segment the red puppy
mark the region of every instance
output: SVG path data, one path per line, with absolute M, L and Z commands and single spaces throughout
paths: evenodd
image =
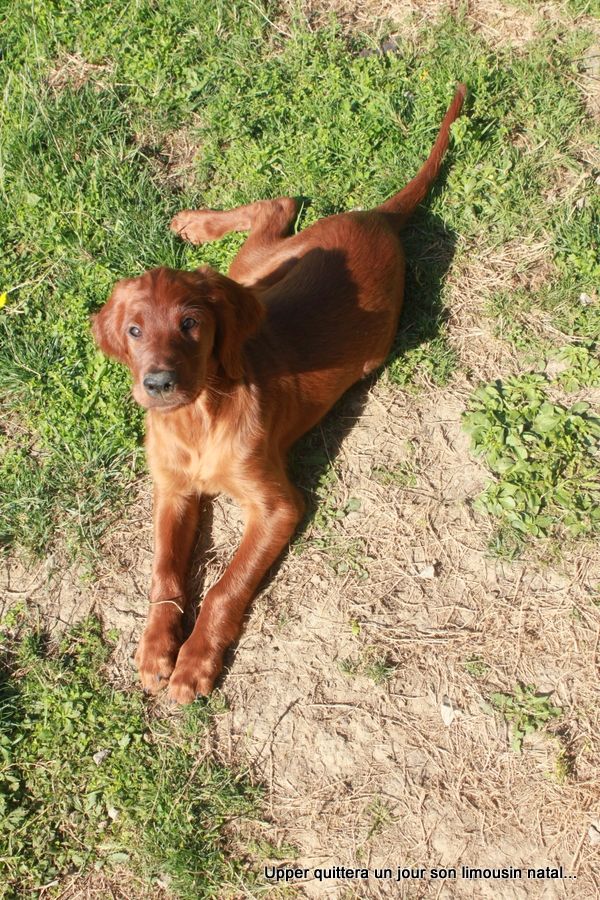
M 436 178 L 448 143 L 450 126 L 460 111 L 467 88 L 460 84 L 426 164 L 407 187 L 373 211 L 331 215 L 292 237 L 285 237 L 296 215 L 296 203 L 290 198 L 261 201 L 229 211 L 184 211 L 174 217 L 171 228 L 192 244 L 217 239 L 231 231 L 250 231 L 226 277 L 204 266 L 193 273 L 160 268 L 117 283 L 109 301 L 93 319 L 93 333 L 101 349 L 131 368 L 134 399 L 148 410 L 146 448 L 155 488 L 155 550 L 148 622 L 137 655 L 143 687 L 153 692 L 169 679 L 169 696 L 184 704 L 210 692 L 221 670 L 225 649 L 239 637 L 245 611 L 263 576 L 288 543 L 303 513 L 303 499 L 286 474 L 286 458 L 291 445 L 322 418 L 349 386 L 385 362 L 395 334 L 403 298 L 405 261 L 399 233 Z M 186 581 L 197 528 L 200 495 L 226 492 L 242 505 L 246 523 L 242 542 L 222 578 L 206 593 L 192 635 L 182 644 L 182 613 L 186 603 Z

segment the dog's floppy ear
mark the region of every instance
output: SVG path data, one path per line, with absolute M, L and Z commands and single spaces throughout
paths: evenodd
M 203 267 L 197 271 L 210 282 L 210 292 L 209 301 L 216 317 L 215 354 L 227 376 L 235 380 L 243 376 L 243 362 L 242 349 L 245 342 L 258 328 L 264 316 L 264 308 L 251 290 L 207 267 Z
M 102 309 L 91 317 L 92 332 L 97 344 L 103 353 L 122 362 L 126 362 L 128 357 L 125 330 L 126 303 L 129 293 L 128 286 L 132 279 L 117 282 L 109 299 Z

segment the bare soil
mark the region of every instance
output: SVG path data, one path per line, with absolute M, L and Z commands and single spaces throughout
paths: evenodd
M 351 31 L 359 30 L 375 35 L 379 32 L 389 35 L 390 26 L 405 37 L 417 36 L 423 29 L 449 14 L 463 16 L 473 29 L 488 42 L 496 46 L 500 44 L 516 48 L 523 47 L 541 33 L 548 25 L 567 28 L 572 26 L 573 16 L 568 12 L 566 0 L 539 1 L 530 8 L 505 0 L 368 0 L 359 4 L 344 0 L 304 0 L 299 5 L 292 0 L 285 0 L 284 5 L 289 8 L 289 18 L 301 14 L 310 25 L 317 27 L 328 19 L 332 13 Z M 578 25 L 600 35 L 600 24 L 591 11 L 587 14 L 583 13 L 576 17 Z M 275 25 L 286 34 L 286 16 Z
M 599 825 L 597 679 L 600 609 L 594 604 L 600 579 L 597 547 L 581 543 L 564 553 L 510 562 L 491 559 L 486 551 L 491 525 L 473 515 L 469 502 L 485 484 L 487 474 L 470 456 L 459 418 L 471 385 L 459 379 L 450 388 L 405 395 L 381 380 L 369 389 L 364 408 L 335 460 L 340 503 L 354 496 L 362 505 L 335 526 L 321 550 L 307 532 L 303 552 L 289 551 L 254 603 L 244 633 L 221 686 L 228 708 L 216 721 L 210 743 L 218 759 L 246 770 L 265 787 L 266 821 L 250 828 L 254 837 L 282 848 L 283 857 L 310 868 L 329 865 L 374 866 L 562 867 L 578 881 L 457 882 L 445 885 L 430 881 L 396 883 L 307 882 L 297 889 L 304 896 L 492 897 L 594 897 L 600 889 L 597 846 L 589 839 L 589 825 Z M 128 520 L 110 535 L 100 572 L 92 581 L 56 567 L 51 558 L 26 571 L 15 561 L 4 573 L 5 603 L 20 599 L 38 605 L 43 618 L 61 627 L 93 610 L 120 633 L 116 679 L 128 685 L 134 677 L 130 659 L 143 626 L 151 561 L 150 486 L 144 483 Z M 516 682 L 532 683 L 565 710 L 555 735 L 526 740 L 521 756 L 511 750 L 507 725 L 482 707 L 492 690 L 512 690 Z M 208 585 L 220 574 L 239 538 L 241 523 L 237 509 L 222 497 L 213 503 L 212 542 L 200 549 Z M 414 474 L 410 485 L 381 484 L 374 472 L 392 471 L 403 461 Z M 350 556 L 358 545 L 360 569 L 337 575 L 329 563 L 347 548 Z M 354 415 L 364 399 L 360 388 L 350 392 L 333 418 L 334 424 Z M 372 662 L 384 659 L 387 675 L 379 685 L 372 678 Z M 568 753 L 570 774 L 562 780 L 557 761 L 562 748 Z

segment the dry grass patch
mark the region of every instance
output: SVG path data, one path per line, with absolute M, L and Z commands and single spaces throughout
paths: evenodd
M 543 193 L 544 198 L 548 204 L 570 203 L 576 206 L 586 202 L 582 197 L 588 185 L 588 180 L 593 178 L 593 173 L 588 166 L 577 167 L 561 165 L 552 172 L 548 179 L 549 184 Z
M 485 310 L 494 295 L 519 290 L 536 291 L 554 275 L 549 240 L 525 236 L 496 247 L 483 247 L 474 243 L 460 246 L 449 286 L 447 301 L 450 321 L 449 340 L 455 349 L 464 368 L 472 373 L 474 380 L 484 381 L 518 371 L 521 364 L 508 342 L 502 340 L 502 322 L 490 319 Z M 539 331 L 550 327 L 542 313 L 527 316 L 527 328 Z
M 582 61 L 582 70 L 579 75 L 578 84 L 584 96 L 587 107 L 591 115 L 598 121 L 600 121 L 600 43 L 596 43 L 588 48 Z
M 593 545 L 580 545 L 550 567 L 542 561 L 503 562 L 486 557 L 489 523 L 473 516 L 468 502 L 485 484 L 486 474 L 468 455 L 466 438 L 460 429 L 460 413 L 471 387 L 466 383 L 416 398 L 391 392 L 382 382 L 371 391 L 364 413 L 346 440 L 337 461 L 342 495 L 360 497 L 362 507 L 343 521 L 347 541 L 362 540 L 369 577 L 366 582 L 351 572 L 340 578 L 330 567 L 326 547 L 288 555 L 252 610 L 248 626 L 223 685 L 231 709 L 219 720 L 217 745 L 224 758 L 249 767 L 268 787 L 274 827 L 264 832 L 299 848 L 299 861 L 309 866 L 348 863 L 386 866 L 408 859 L 428 865 L 564 865 L 589 895 L 599 886 L 593 865 L 598 853 L 587 837 L 597 795 L 593 771 L 600 740 L 594 709 L 594 656 L 600 625 L 600 614 L 592 599 L 600 573 L 598 554 Z M 556 725 L 526 741 L 522 756 L 511 751 L 509 728 L 500 716 L 484 712 L 483 705 L 494 690 L 511 691 L 517 682 L 532 683 L 564 711 Z M 398 447 L 409 444 L 416 484 L 380 484 L 371 471 L 398 464 Z M 373 679 L 366 664 L 376 652 L 388 665 L 385 678 Z M 316 883 L 303 886 L 306 896 L 342 896 L 339 882 L 327 892 Z M 442 708 L 448 697 L 456 713 L 450 725 L 443 724 Z M 527 885 L 514 882 L 511 897 L 528 897 Z M 387 896 L 384 885 L 370 886 L 368 896 Z M 492 886 L 480 885 L 476 896 L 494 896 Z M 436 895 L 426 883 L 419 896 Z
M 110 77 L 114 73 L 115 65 L 112 61 L 100 64 L 93 64 L 88 62 L 79 54 L 66 54 L 57 61 L 47 77 L 47 82 L 52 91 L 58 93 L 66 89 L 79 90 L 87 84 L 92 84 L 95 90 L 99 91 L 107 89 L 112 82 Z
M 488 474 L 471 455 L 459 421 L 472 385 L 457 379 L 449 389 L 409 397 L 379 381 L 369 392 L 364 409 L 333 462 L 337 476 L 333 489 L 341 502 L 357 496 L 361 507 L 344 518 L 342 533 L 348 544 L 361 541 L 368 580 L 351 571 L 341 576 L 332 568 L 328 547 L 309 541 L 301 553 L 288 552 L 252 607 L 246 632 L 231 658 L 222 689 L 229 708 L 217 721 L 210 743 L 218 759 L 245 767 L 266 786 L 268 823 L 257 827 L 258 871 L 271 852 L 308 866 L 343 864 L 393 866 L 408 859 L 424 865 L 562 865 L 577 878 L 579 896 L 592 896 L 600 887 L 597 876 L 598 848 L 588 839 L 597 799 L 595 764 L 600 748 L 595 693 L 600 611 L 594 602 L 600 582 L 599 555 L 593 544 L 579 544 L 559 559 L 506 562 L 485 555 L 492 524 L 473 515 L 469 502 L 484 486 Z M 109 624 L 121 628 L 122 679 L 132 677 L 129 660 L 143 626 L 151 559 L 150 484 L 141 482 L 139 499 L 120 528 L 110 532 L 99 576 L 76 587 L 54 572 L 51 593 L 44 565 L 27 577 L 13 573 L 29 603 L 51 594 L 62 621 L 96 608 Z M 538 691 L 548 691 L 563 714 L 552 727 L 526 740 L 521 756 L 510 750 L 510 728 L 502 718 L 483 709 L 493 691 L 511 692 L 517 682 L 534 684 Z M 239 540 L 241 525 L 237 507 L 221 497 L 212 504 L 212 522 L 199 561 L 207 566 L 206 587 L 219 575 Z M 362 407 L 364 386 L 349 393 L 323 431 L 323 437 Z M 304 885 L 304 896 L 359 896 L 335 881 L 327 892 L 314 882 Z M 527 883 L 511 882 L 511 898 L 531 896 Z M 384 678 L 372 678 L 370 662 L 386 659 Z M 385 479 L 402 463 L 410 468 L 410 479 Z M 370 883 L 368 897 L 388 897 L 385 884 Z M 480 884 L 474 897 L 496 897 L 492 885 Z M 419 896 L 436 896 L 432 884 L 422 883 Z M 443 708 L 450 702 L 454 715 L 449 725 L 444 723 Z M 537 258 L 533 243 L 522 258 L 523 263 Z M 368 663 L 345 668 L 348 658 Z
M 155 178 L 160 185 L 180 189 L 192 189 L 196 179 L 195 161 L 200 150 L 200 140 L 198 134 L 199 118 L 192 116 L 190 122 L 184 127 L 172 132 L 162 133 L 153 128 L 135 134 L 135 141 L 150 164 Z
M 288 19 L 299 11 L 312 28 L 321 27 L 334 13 L 349 32 L 362 31 L 373 35 L 386 34 L 392 24 L 404 38 L 415 38 L 424 29 L 436 23 L 444 16 L 448 15 L 464 17 L 472 30 L 493 46 L 504 45 L 520 48 L 535 39 L 547 22 L 564 26 L 569 23 L 562 3 L 542 3 L 534 10 L 526 10 L 500 0 L 406 0 L 371 0 L 367 3 L 355 4 L 342 0 L 325 3 L 320 0 L 304 0 L 300 4 L 286 3 L 288 14 L 276 24 L 286 33 Z M 580 24 L 594 26 L 592 17 L 580 17 Z
M 126 870 L 112 871 L 108 874 L 103 872 L 94 872 L 85 876 L 76 876 L 54 884 L 40 891 L 38 900 L 97 900 L 170 900 L 174 896 L 165 889 L 156 887 L 150 889 Z
M 579 137 L 572 142 L 570 148 L 574 156 L 585 165 L 589 166 L 590 170 L 600 169 L 600 146 L 589 142 Z M 596 179 L 596 184 L 600 184 L 600 175 Z

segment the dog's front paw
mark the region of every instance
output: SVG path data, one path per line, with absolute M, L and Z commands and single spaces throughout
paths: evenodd
M 222 669 L 222 653 L 210 648 L 203 643 L 193 642 L 190 638 L 182 647 L 170 680 L 168 692 L 171 700 L 178 703 L 185 704 L 191 703 L 199 696 L 208 696 L 212 691 L 214 684 Z
M 155 693 L 165 686 L 175 667 L 181 643 L 180 636 L 164 628 L 158 629 L 150 627 L 144 632 L 135 657 L 143 688 L 150 693 Z

